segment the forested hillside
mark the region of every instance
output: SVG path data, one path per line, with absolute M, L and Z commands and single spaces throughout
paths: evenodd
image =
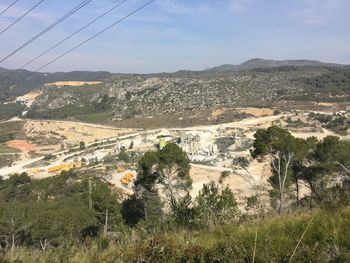
M 137 116 L 149 116 L 175 114 L 190 111 L 194 112 L 203 111 L 217 107 L 274 107 L 281 101 L 335 102 L 350 102 L 349 92 L 350 88 L 349 67 L 312 61 L 278 61 L 252 60 L 232 68 L 214 69 L 202 71 L 181 71 L 174 73 L 148 74 L 112 74 L 103 72 L 38 73 L 31 73 L 26 71 L 14 72 L 3 69 L 0 73 L 0 97 L 4 101 L 14 100 L 17 96 L 26 94 L 33 90 L 40 90 L 42 94 L 36 98 L 30 108 L 27 116 L 31 118 L 52 118 L 59 119 L 72 118 L 92 120 L 96 119 L 113 120 L 128 119 Z M 102 83 L 92 85 L 56 87 L 43 86 L 45 84 L 61 80 L 68 81 L 98 81 Z M 24 110 L 17 106 L 0 104 L 2 109 L 0 118 L 4 119 L 21 115 Z M 104 118 L 95 118 L 96 114 Z
M 93 92 L 91 88 L 75 90 L 74 88 L 47 91 L 36 100 L 29 112 L 29 118 L 59 118 L 87 116 L 98 113 L 105 113 L 108 119 L 125 119 L 137 116 L 148 116 L 174 114 L 189 111 L 203 111 L 217 107 L 245 107 L 249 106 L 262 107 L 274 107 L 282 100 L 291 101 L 342 102 L 349 102 L 350 81 L 348 77 L 349 69 L 302 67 L 280 67 L 278 68 L 267 68 L 244 71 L 218 72 L 181 72 L 173 74 L 153 75 L 123 75 L 115 77 L 102 85 Z

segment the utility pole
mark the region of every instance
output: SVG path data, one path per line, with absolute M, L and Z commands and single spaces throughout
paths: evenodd
M 14 256 L 15 248 L 15 238 L 16 232 L 15 234 L 15 229 L 14 224 L 15 226 L 14 220 L 15 219 L 11 218 L 11 233 L 12 231 L 11 236 L 12 241 L 11 248 L 11 253 L 12 257 Z
M 107 236 L 108 228 L 108 207 L 106 210 L 105 217 L 104 232 L 104 236 L 106 237 Z
M 90 211 L 93 207 L 92 198 L 92 186 L 91 179 L 88 180 L 89 188 L 89 209 Z

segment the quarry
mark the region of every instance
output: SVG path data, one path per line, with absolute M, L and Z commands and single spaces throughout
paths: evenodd
M 331 130 L 310 124 L 309 116 L 310 112 L 284 112 L 276 116 L 271 111 L 248 108 L 239 110 L 257 114 L 258 116 L 247 118 L 239 121 L 214 125 L 206 125 L 181 128 L 164 128 L 152 129 L 130 128 L 117 128 L 110 126 L 68 121 L 42 120 L 24 120 L 23 127 L 24 136 L 22 140 L 7 141 L 6 146 L 15 150 L 17 158 L 12 164 L 0 168 L 0 175 L 5 177 L 13 173 L 27 172 L 33 179 L 41 179 L 54 176 L 71 169 L 79 170 L 98 171 L 99 175 L 127 196 L 133 194 L 133 182 L 136 178 L 138 158 L 148 151 L 156 151 L 163 148 L 167 143 L 176 143 L 186 152 L 191 163 L 190 175 L 193 180 L 191 194 L 194 198 L 203 186 L 211 181 L 218 182 L 222 172 L 228 172 L 230 176 L 226 183 L 236 193 L 238 202 L 243 205 L 248 197 L 254 194 L 256 185 L 261 186 L 267 199 L 268 185 L 267 180 L 271 173 L 269 162 L 260 162 L 251 159 L 250 152 L 254 139 L 254 133 L 259 129 L 263 129 L 273 125 L 289 127 L 294 136 L 304 138 L 314 136 L 321 139 L 329 135 L 336 135 Z M 246 158 L 250 163 L 245 171 L 234 165 L 234 160 L 240 157 Z M 303 123 L 302 127 L 292 125 L 296 121 Z M 349 133 L 342 138 L 350 138 Z M 224 112 L 216 110 L 216 114 Z M 340 113 L 335 111 L 335 115 Z
M 350 103 L 349 0 L 260 1 L 254 0 L 189 1 L 183 0 L 91 1 L 1 0 L 0 8 L 0 263 L 125 263 L 193 263 L 204 262 L 213 263 L 350 262 Z

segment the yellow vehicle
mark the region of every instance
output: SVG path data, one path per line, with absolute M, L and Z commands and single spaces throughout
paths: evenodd
M 74 168 L 81 168 L 81 162 L 75 162 L 71 163 L 66 163 L 54 166 L 48 168 L 48 172 L 51 173 L 59 173 L 63 171 L 67 171 Z
M 134 176 L 134 174 L 130 172 L 128 173 L 126 173 L 121 180 L 120 180 L 122 184 L 127 185 L 133 180 Z

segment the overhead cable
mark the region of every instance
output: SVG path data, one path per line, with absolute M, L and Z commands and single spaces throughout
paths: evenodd
M 13 26 L 21 20 L 27 15 L 31 12 L 37 7 L 45 1 L 46 0 L 41 0 L 30 9 L 21 16 L 18 18 L 12 23 L 0 32 L 0 36 L 1 35 L 7 31 Z
M 62 44 L 76 35 L 99 20 L 117 8 L 121 5 L 130 0 L 124 0 L 115 5 L 104 13 L 100 15 L 84 26 L 80 28 L 65 38 L 43 52 L 39 55 L 35 57 L 15 71 L 15 72 L 23 69 L 27 66 L 31 64 L 49 52 Z
M 61 55 L 55 58 L 50 61 L 29 74 L 26 78 L 27 78 L 33 74 L 41 70 L 72 52 L 85 44 L 90 41 L 99 36 L 105 32 L 119 24 L 136 13 L 140 11 L 156 0 L 151 0 L 122 18 L 118 20 L 102 30 L 97 33 L 79 44 L 72 48 L 67 51 Z
M 6 8 L 0 13 L 0 17 L 2 15 L 9 10 L 12 6 L 16 4 L 19 0 L 16 0 L 13 2 Z
M 62 22 L 75 13 L 86 5 L 92 1 L 93 0 L 85 0 L 82 2 L 67 13 L 59 19 L 46 28 L 36 35 L 19 47 L 6 56 L 0 60 L 0 63 L 4 62 L 6 60 L 11 57 L 18 52 L 46 33 Z M 45 0 L 41 0 L 43 1 Z

